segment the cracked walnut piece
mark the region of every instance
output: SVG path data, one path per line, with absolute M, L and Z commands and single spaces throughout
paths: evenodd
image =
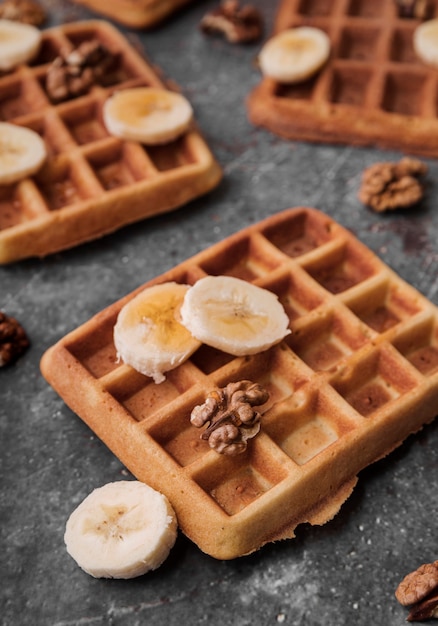
M 427 165 L 415 158 L 405 157 L 397 163 L 384 162 L 375 164 L 366 169 L 363 174 L 361 187 L 358 196 L 360 201 L 377 212 L 409 207 L 417 203 L 422 199 L 424 192 L 423 186 L 418 179 L 427 173 Z
M 71 51 L 63 53 L 54 60 L 47 73 L 46 84 L 47 91 L 52 100 L 57 102 L 86 93 L 92 86 L 101 82 L 109 68 L 113 65 L 115 57 L 107 48 L 97 41 L 85 41 Z
M 207 440 L 211 448 L 222 454 L 234 456 L 245 451 L 247 447 L 247 440 L 255 436 L 260 431 L 260 413 L 252 408 L 263 404 L 269 399 L 269 393 L 258 384 L 246 380 L 234 383 L 230 383 L 224 388 L 212 391 L 208 394 L 204 403 L 195 407 L 191 414 L 191 422 L 197 429 L 208 423 L 208 428 L 201 434 L 201 439 Z
M 428 0 L 395 0 L 399 17 L 403 18 L 420 19 L 426 19 L 429 13 L 429 9 L 430 9 Z
M 38 27 L 46 21 L 46 14 L 42 7 L 36 2 L 32 0 L 5 0 L 0 6 L 0 19 L 4 19 L 24 23 Z
M 29 347 L 30 343 L 24 330 L 17 320 L 0 311 L 0 367 L 2 367 L 14 363 L 25 351 Z
M 217 9 L 205 15 L 201 21 L 200 26 L 201 30 L 207 34 L 215 34 L 222 35 L 231 43 L 247 43 L 257 41 L 262 37 L 263 31 L 263 21 L 260 13 L 256 8 L 251 5 L 245 5 L 240 8 L 237 0 L 225 0 Z
M 438 618 L 438 560 L 431 563 L 427 563 L 422 565 L 416 570 L 408 574 L 401 582 L 397 588 L 395 594 L 398 601 L 404 606 L 413 605 L 407 619 L 409 621 L 421 621 L 434 618 Z
M 428 597 L 424 600 L 418 603 L 412 607 L 410 612 L 406 620 L 410 622 L 417 621 L 423 621 L 433 619 L 438 619 L 438 591 L 436 593 Z

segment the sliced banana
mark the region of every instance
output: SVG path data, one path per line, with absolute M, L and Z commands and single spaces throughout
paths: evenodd
M 424 22 L 418 26 L 414 32 L 413 39 L 413 46 L 416 53 L 421 60 L 425 63 L 438 68 L 438 18 Z
M 30 176 L 38 171 L 43 164 L 47 156 L 47 152 L 45 144 L 42 138 L 34 131 L 30 129 L 1 121 L 0 126 L 0 185 L 4 185 L 11 184 L 27 176 Z
M 174 140 L 187 130 L 193 118 L 193 110 L 187 99 L 180 94 L 162 89 L 145 87 L 128 89 L 117 92 L 105 101 L 103 109 L 103 119 L 108 131 L 118 137 L 150 145 L 162 144 Z
M 107 484 L 92 491 L 72 513 L 66 524 L 64 539 L 68 553 L 84 571 L 94 577 L 115 578 L 134 578 L 157 568 L 164 562 L 175 542 L 177 534 L 177 522 L 174 510 L 166 497 L 142 482 L 136 481 L 119 481 Z
M 191 289 L 187 291 L 181 310 L 182 323 L 189 329 L 193 336 L 206 344 L 236 356 L 254 354 L 265 350 L 282 340 L 290 332 L 288 328 L 289 319 L 276 295 L 267 290 L 237 278 L 225 276 L 208 276 L 197 281 Z
M 32 25 L 5 19 L 0 19 L 0 71 L 10 71 L 19 65 L 27 62 L 36 56 L 40 48 L 42 36 L 41 31 Z
M 270 77 L 281 83 L 296 83 L 307 79 L 314 75 L 326 62 L 330 54 L 331 45 L 330 40 L 325 32 L 317 28 L 302 26 L 283 31 L 269 39 L 260 51 L 258 61 L 263 75 Z
M 118 356 L 127 364 L 143 374 L 154 379 L 155 384 L 165 381 L 164 373 L 175 368 L 186 360 L 201 345 L 181 323 L 180 318 L 180 308 L 190 286 L 172 282 L 168 282 L 147 288 L 126 304 L 120 311 L 114 329 L 114 341 Z

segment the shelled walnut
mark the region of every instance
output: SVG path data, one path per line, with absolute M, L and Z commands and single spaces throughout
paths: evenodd
M 51 99 L 57 102 L 86 93 L 93 85 L 101 83 L 106 73 L 114 63 L 116 57 L 103 45 L 97 41 L 85 41 L 71 51 L 61 53 L 52 63 L 47 73 L 46 82 L 46 89 Z
M 426 175 L 428 169 L 426 164 L 415 158 L 405 157 L 397 163 L 385 162 L 376 163 L 365 170 L 362 177 L 362 181 L 358 196 L 360 201 L 377 212 L 409 207 L 417 203 L 424 197 L 424 187 L 419 179 Z
M 427 563 L 422 565 L 414 571 L 408 574 L 400 583 L 396 590 L 395 595 L 398 601 L 404 606 L 412 606 L 406 621 L 421 621 L 438 618 L 438 560 L 431 563 Z
M 418 19 L 425 19 L 428 17 L 430 8 L 429 4 L 429 0 L 395 0 L 399 17 L 405 18 Z
M 29 340 L 23 328 L 16 319 L 0 311 L 0 367 L 12 364 L 26 351 L 30 344 Z
M 202 434 L 200 439 L 207 440 L 210 446 L 219 453 L 234 456 L 245 451 L 247 447 L 247 440 L 256 436 L 260 429 L 260 413 L 252 407 L 263 405 L 269 398 L 269 393 L 258 384 L 245 380 L 240 382 L 230 383 L 224 388 L 212 391 L 207 396 L 204 403 L 195 407 L 191 414 L 191 423 L 198 428 L 209 424 Z
M 35 26 L 41 26 L 46 20 L 46 14 L 43 8 L 38 3 L 33 0 L 6 0 L 0 4 L 0 19 L 4 19 L 29 24 Z
M 206 14 L 201 21 L 200 28 L 205 34 L 215 34 L 222 35 L 231 43 L 247 43 L 257 41 L 262 37 L 263 31 L 263 21 L 260 13 L 253 5 L 245 5 L 240 8 L 237 0 L 225 0 L 218 8 Z

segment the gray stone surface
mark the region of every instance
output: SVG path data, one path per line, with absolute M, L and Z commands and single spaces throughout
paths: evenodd
M 394 591 L 401 578 L 420 564 L 437 558 L 438 422 L 409 438 L 395 453 L 362 472 L 356 489 L 337 517 L 324 527 L 300 527 L 295 540 L 269 545 L 251 556 L 227 562 L 213 560 L 180 534 L 169 559 L 158 571 L 131 581 L 96 580 L 82 572 L 64 550 L 63 533 L 67 516 L 93 488 L 128 475 L 123 466 L 48 386 L 38 371 L 41 354 L 59 338 L 132 289 L 237 230 L 282 209 L 303 204 L 322 209 L 351 230 L 405 279 L 438 304 L 438 163 L 429 159 L 428 194 L 419 209 L 377 216 L 359 203 L 357 193 L 363 168 L 379 160 L 398 160 L 399 153 L 287 142 L 249 125 L 244 108 L 245 96 L 260 78 L 254 62 L 259 46 L 233 46 L 220 39 L 205 38 L 197 29 L 201 16 L 217 3 L 209 1 L 196 3 L 155 31 L 144 34 L 121 28 L 133 43 L 178 83 L 193 104 L 199 124 L 224 170 L 224 182 L 212 193 L 171 214 L 128 227 L 108 237 L 41 260 L 31 260 L 0 268 L 0 309 L 20 320 L 32 340 L 31 349 L 12 367 L 0 370 L 1 492 L 1 556 L 0 623 L 5 626 L 193 625 L 268 626 L 278 624 L 317 626 L 403 625 L 407 612 L 395 602 Z M 68 2 L 46 2 L 51 24 L 96 16 L 92 12 Z M 276 3 L 260 0 L 254 2 L 263 12 L 269 33 Z

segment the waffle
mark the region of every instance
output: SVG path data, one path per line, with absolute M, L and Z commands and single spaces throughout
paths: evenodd
M 296 208 L 281 212 L 232 236 L 189 259 L 106 308 L 46 351 L 40 366 L 45 379 L 137 478 L 166 494 L 176 511 L 181 530 L 206 553 L 218 559 L 230 559 L 252 552 L 268 542 L 293 536 L 298 524 L 323 524 L 334 516 L 354 488 L 359 471 L 389 453 L 409 435 L 434 418 L 438 411 L 438 308 L 398 276 L 342 226 L 314 208 Z M 290 319 L 291 334 L 273 348 L 250 357 L 234 357 L 203 345 L 190 359 L 168 374 L 165 382 L 158 385 L 116 359 L 112 330 L 121 307 L 146 286 L 170 280 L 192 284 L 205 275 L 232 275 L 274 291 L 280 299 Z M 261 408 L 261 432 L 251 440 L 245 453 L 232 457 L 216 453 L 200 437 L 200 430 L 189 423 L 192 407 L 203 403 L 207 392 L 243 378 L 261 384 L 271 396 Z
M 74 0 L 75 2 L 93 10 L 129 27 L 140 29 L 151 27 L 156 25 L 193 0 L 113 0 L 109 1 L 103 0 Z
M 398 17 L 396 0 L 281 0 L 274 28 L 275 33 L 293 27 L 304 25 L 320 28 L 328 34 L 332 44 L 331 57 L 321 72 L 311 79 L 295 85 L 283 85 L 264 77 L 248 96 L 247 107 L 249 118 L 254 125 L 261 126 L 287 139 L 364 146 L 370 145 L 385 149 L 395 149 L 428 157 L 438 157 L 438 71 L 422 63 L 415 55 L 412 43 L 413 32 L 421 21 L 415 19 Z M 429 12 L 430 17 L 438 16 L 438 0 L 431 0 Z
M 40 55 L 29 65 L 21 66 L 12 73 L 0 75 L 0 120 L 28 127 L 39 133 L 45 141 L 48 152 L 47 162 L 38 174 L 13 185 L 0 187 L 0 264 L 34 256 L 43 256 L 101 236 L 132 222 L 177 208 L 215 187 L 221 178 L 221 170 L 194 124 L 181 138 L 163 146 L 147 147 L 135 142 L 127 142 L 109 135 L 102 121 L 102 106 L 106 98 L 117 89 L 139 86 L 165 87 L 156 71 L 135 51 L 115 28 L 103 21 L 85 21 L 45 30 Z M 105 84 L 93 86 L 87 94 L 58 104 L 51 102 L 45 88 L 45 80 L 49 66 L 62 50 L 72 48 L 87 40 L 98 40 L 115 55 L 115 67 L 106 75 Z

